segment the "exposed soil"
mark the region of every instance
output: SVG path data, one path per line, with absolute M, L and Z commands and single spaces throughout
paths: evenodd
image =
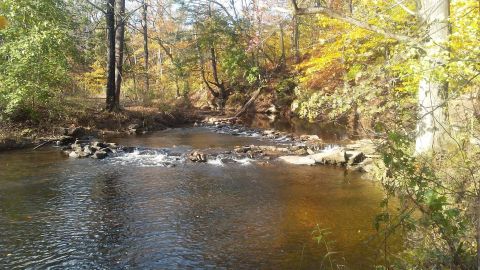
M 79 127 L 83 128 L 82 136 L 104 137 L 132 133 L 140 133 L 180 126 L 200 120 L 204 113 L 187 109 L 178 109 L 166 112 L 154 107 L 133 106 L 124 108 L 124 109 L 118 112 L 106 112 L 98 108 L 90 107 L 81 112 L 66 118 L 34 123 L 30 121 L 18 122 L 6 122 L 0 123 L 0 151 L 18 149 L 32 147 L 46 141 L 50 141 L 62 136 L 72 134 L 67 134 L 69 128 Z

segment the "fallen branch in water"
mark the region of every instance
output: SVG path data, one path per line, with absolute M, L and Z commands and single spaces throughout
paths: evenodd
M 244 114 L 254 101 L 258 98 L 261 93 L 262 89 L 263 91 L 264 86 L 260 86 L 254 93 L 252 96 L 244 105 L 235 115 L 235 118 L 237 118 Z
M 33 150 L 36 150 L 46 145 L 55 141 L 57 140 L 55 139 L 50 139 L 52 140 L 48 140 L 40 144 L 33 148 Z

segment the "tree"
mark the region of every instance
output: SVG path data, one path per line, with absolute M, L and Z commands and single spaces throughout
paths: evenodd
M 448 126 L 447 120 L 445 114 L 447 86 L 436 74 L 438 70 L 445 64 L 444 59 L 447 53 L 446 44 L 448 40 L 448 34 L 449 0 L 420 0 L 421 7 L 419 17 L 421 19 L 419 23 L 426 26 L 426 37 L 412 37 L 394 32 L 343 14 L 329 7 L 318 6 L 306 8 L 300 8 L 295 0 L 291 0 L 296 15 L 315 14 L 321 14 L 345 22 L 406 44 L 414 44 L 421 41 L 421 48 L 426 51 L 423 58 L 424 70 L 423 77 L 419 84 L 418 96 L 419 118 L 417 126 L 416 148 L 416 152 L 420 154 L 439 149 L 442 143 L 445 139 L 445 133 Z M 402 8 L 407 9 L 402 4 Z
M 113 0 L 105 0 L 106 5 L 105 9 L 97 5 L 93 2 L 89 0 L 86 0 L 89 4 L 101 12 L 105 17 L 105 22 L 107 33 L 106 71 L 107 75 L 106 86 L 106 110 L 110 112 L 119 109 L 120 88 L 116 88 L 117 73 L 120 77 L 121 75 L 121 69 L 117 70 L 116 57 L 117 59 L 117 48 L 118 50 L 118 57 L 120 57 L 120 47 L 123 47 L 123 44 L 118 44 L 118 49 L 116 45 L 117 33 L 120 40 L 121 36 L 120 30 L 117 29 L 116 24 L 116 20 L 124 11 L 124 0 L 119 0 L 120 4 Z M 117 4 L 120 12 L 116 17 L 115 10 Z M 124 23 L 122 19 L 118 22 Z M 122 66 L 118 66 L 119 69 Z M 121 77 L 119 82 L 121 83 Z
M 448 87 L 447 83 L 436 74 L 440 68 L 445 65 L 445 58 L 448 54 L 447 44 L 449 36 L 449 7 L 450 5 L 448 0 L 422 0 L 421 5 L 420 14 L 421 22 L 425 24 L 427 28 L 426 38 L 424 46 L 425 50 L 425 55 L 422 59 L 424 72 L 422 80 L 420 81 L 418 94 L 419 114 L 419 118 L 417 126 L 416 153 L 424 153 L 433 149 L 439 149 L 444 142 L 448 125 L 445 112 Z
M 149 78 L 149 57 L 148 36 L 148 17 L 147 19 L 148 6 L 146 2 L 146 0 L 143 0 L 142 5 L 142 18 L 143 38 L 144 58 L 145 80 L 145 89 L 147 96 L 149 93 L 149 89 L 150 85 Z
M 294 61 L 298 64 L 300 61 L 299 39 L 300 36 L 299 21 L 298 15 L 294 15 L 293 22 L 292 42 L 293 44 L 292 48 L 293 48 Z
M 115 47 L 115 99 L 114 104 L 115 102 L 114 108 L 119 109 L 120 107 L 120 97 L 122 81 L 123 71 L 124 46 L 125 38 L 125 23 L 126 19 L 125 12 L 125 0 L 116 0 L 116 8 L 117 12 L 116 21 Z
M 49 113 L 54 114 L 53 104 L 57 102 L 69 81 L 69 75 L 70 67 L 74 60 L 76 51 L 73 44 L 73 25 L 71 9 L 64 1 L 56 0 L 47 0 L 39 2 L 32 0 L 5 0 L 0 3 L 0 13 L 4 14 L 9 23 L 8 27 L 0 31 L 0 114 L 9 118 L 29 119 L 40 120 L 39 113 L 44 112 L 46 108 L 51 108 Z
M 281 56 L 280 61 L 280 65 L 282 69 L 284 69 L 286 64 L 286 55 L 285 50 L 284 33 L 284 27 L 282 23 L 280 23 L 280 43 Z
M 112 111 L 116 109 L 115 96 L 116 96 L 115 79 L 116 62 L 115 61 L 115 37 L 116 33 L 115 28 L 115 0 L 106 0 L 107 2 L 106 10 L 105 15 L 107 31 L 107 74 L 106 97 L 106 111 Z

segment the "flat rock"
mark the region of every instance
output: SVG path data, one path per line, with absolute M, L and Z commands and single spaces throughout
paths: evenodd
M 315 160 L 309 157 L 303 156 L 282 156 L 278 158 L 283 161 L 291 164 L 300 165 L 313 165 L 316 163 Z
M 334 150 L 310 155 L 307 157 L 315 161 L 315 163 L 328 165 L 332 165 L 345 166 L 347 161 L 346 152 L 342 148 Z
M 300 140 L 305 141 L 316 141 L 320 140 L 319 136 L 317 135 L 301 135 L 300 138 Z

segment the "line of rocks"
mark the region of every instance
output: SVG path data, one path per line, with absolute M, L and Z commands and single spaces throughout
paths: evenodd
M 306 145 L 310 149 L 317 151 L 328 146 L 320 139 L 318 135 L 300 135 L 300 136 L 286 132 L 271 129 L 265 130 L 245 127 L 242 120 L 238 118 L 226 118 L 210 117 L 200 122 L 196 122 L 194 126 L 202 126 L 210 129 L 217 133 L 237 136 L 254 137 L 278 143 L 300 145 Z
M 96 141 L 91 142 L 89 141 L 84 141 L 76 140 L 74 143 L 63 147 L 61 152 L 72 158 L 87 158 L 89 157 L 95 159 L 105 159 L 111 154 L 117 153 L 121 149 L 114 143 L 108 143 Z
M 104 159 L 120 152 L 131 152 L 136 148 L 130 147 L 125 147 L 119 146 L 115 143 L 110 143 L 97 140 L 95 134 L 83 127 L 72 127 L 68 128 L 57 128 L 57 132 L 63 135 L 54 139 L 55 145 L 61 148 L 63 154 L 72 158 L 76 158 L 80 159 L 83 158 Z
M 260 162 L 269 162 L 277 159 L 287 163 L 298 165 L 328 165 L 342 167 L 352 171 L 371 172 L 375 166 L 375 160 L 379 158 L 375 151 L 377 142 L 370 140 L 360 140 L 344 146 L 331 147 L 323 142 L 317 135 L 307 135 L 297 136 L 292 134 L 271 129 L 266 130 L 246 128 L 242 126 L 241 120 L 228 118 L 227 119 L 211 118 L 195 125 L 211 128 L 214 132 L 228 134 L 236 136 L 245 136 L 262 138 L 279 143 L 275 145 L 254 145 L 238 146 L 231 150 L 218 153 L 211 153 L 195 150 L 186 155 L 188 161 L 201 163 L 213 159 L 220 159 L 223 163 L 246 158 Z M 132 152 L 135 148 L 131 147 L 127 148 L 111 143 L 96 141 L 85 137 L 85 129 L 78 127 L 64 130 L 66 135 L 59 137 L 55 144 L 62 147 L 63 153 L 73 158 L 86 158 L 103 159 L 121 152 Z M 136 128 L 132 126 L 132 134 Z M 82 139 L 74 138 L 83 136 Z
M 362 140 L 342 147 L 338 147 L 333 149 L 325 150 L 313 154 L 303 155 L 287 155 L 279 157 L 279 159 L 285 162 L 298 165 L 329 165 L 343 167 L 349 170 L 364 172 L 372 172 L 375 167 L 375 160 L 379 158 L 380 156 L 376 154 L 376 148 L 374 142 L 371 140 Z
M 376 166 L 375 161 L 379 156 L 374 154 L 374 148 L 369 140 L 364 140 L 355 144 L 351 144 L 344 147 L 340 147 L 314 152 L 308 146 L 302 145 L 279 146 L 265 145 L 255 145 L 237 146 L 231 151 L 226 151 L 219 153 L 208 153 L 197 150 L 192 151 L 188 156 L 188 159 L 193 162 L 203 163 L 213 159 L 220 159 L 223 163 L 227 163 L 232 160 L 247 158 L 262 163 L 267 163 L 276 160 L 296 165 L 328 165 L 346 168 L 348 170 L 363 172 L 372 172 Z
M 270 159 L 277 158 L 284 162 L 297 165 L 328 165 L 342 167 L 350 170 L 362 172 L 372 172 L 378 162 L 376 162 L 380 157 L 377 153 L 377 145 L 381 142 L 368 139 L 360 140 L 344 146 L 331 147 L 331 145 L 326 144 L 316 135 L 303 135 L 299 136 L 271 129 L 267 130 L 244 128 L 241 120 L 237 118 L 224 118 L 213 117 L 205 119 L 202 123 L 196 123 L 197 126 L 209 127 L 218 133 L 230 134 L 236 136 L 258 137 L 277 142 L 286 143 L 290 145 L 274 146 L 255 146 L 255 145 L 235 147 L 234 152 L 246 154 L 249 158 L 256 159 L 260 158 L 265 159 Z

